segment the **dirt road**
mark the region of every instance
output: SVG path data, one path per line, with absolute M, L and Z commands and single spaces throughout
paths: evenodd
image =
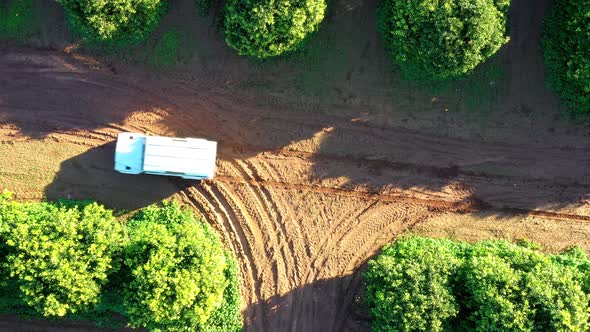
M 181 74 L 160 74 L 122 63 L 108 63 L 80 54 L 5 47 L 0 53 L 0 186 L 15 191 L 19 199 L 92 198 L 117 208 L 136 209 L 172 196 L 196 208 L 218 231 L 239 260 L 246 326 L 248 331 L 365 331 L 368 323 L 357 305 L 361 280 L 359 269 L 381 247 L 409 229 L 419 233 L 474 239 L 532 237 L 555 251 L 576 243 L 589 249 L 590 219 L 590 139 L 588 129 L 554 120 L 559 111 L 554 96 L 544 89 L 540 54 L 536 51 L 540 22 L 549 2 L 543 1 L 538 11 L 526 11 L 528 1 L 514 1 L 511 19 L 516 31 L 500 58 L 509 73 L 504 98 L 494 106 L 502 111 L 486 118 L 484 130 L 477 122 L 461 121 L 464 115 L 447 110 L 457 101 L 415 92 L 385 107 L 382 101 L 393 96 L 350 97 L 341 103 L 343 88 L 326 82 L 326 90 L 340 89 L 337 96 L 319 100 L 311 108 L 309 103 L 293 104 L 277 86 L 257 94 L 240 88 L 247 82 L 209 78 L 203 71 L 193 80 Z M 199 183 L 151 176 L 125 176 L 112 171 L 113 140 L 120 131 L 138 131 L 152 134 L 203 137 L 221 142 L 216 180 Z M 336 11 L 330 19 L 336 25 L 373 8 L 349 0 L 351 11 Z M 376 36 L 368 35 L 368 52 L 357 60 L 364 66 L 379 65 Z M 358 81 L 347 86 L 363 85 L 377 69 L 366 66 Z M 410 103 L 416 110 L 413 114 L 398 106 Z M 50 179 L 40 176 L 30 183 L 37 172 L 51 174 Z

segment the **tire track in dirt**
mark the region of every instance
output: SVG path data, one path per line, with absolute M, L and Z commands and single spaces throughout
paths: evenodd
M 291 207 L 288 201 L 280 198 L 280 196 L 274 195 L 269 191 L 267 186 L 263 186 L 253 185 L 258 188 L 265 198 L 276 215 L 276 219 L 274 219 L 279 226 L 282 236 L 287 243 L 287 246 L 283 246 L 282 250 L 290 249 L 291 255 L 293 254 L 294 240 L 302 237 L 301 229 L 296 221 Z M 243 171 L 248 174 L 247 179 L 255 179 L 259 178 L 264 174 L 268 174 L 273 178 L 279 178 L 279 174 L 272 169 L 268 164 L 261 160 L 254 161 L 250 160 L 244 160 L 239 164 L 243 165 Z M 307 263 L 301 260 L 301 257 L 293 256 L 293 265 L 290 265 L 293 270 L 293 277 L 300 274 L 300 266 Z M 299 200 L 299 195 L 296 193 L 291 193 L 291 199 Z M 287 230 L 287 222 L 290 227 L 290 231 Z
M 306 248 L 305 239 L 292 233 L 301 234 L 301 227 L 287 227 L 287 223 L 292 226 L 299 225 L 293 218 L 285 218 L 283 211 L 287 210 L 287 215 L 292 216 L 290 209 L 281 208 L 290 205 L 282 203 L 281 195 L 273 195 L 266 187 L 248 183 L 233 185 L 237 187 L 246 187 L 256 199 L 256 204 L 245 208 L 255 210 L 266 209 L 267 216 L 272 218 L 263 218 L 268 220 L 256 220 L 261 224 L 269 224 L 266 230 L 276 240 L 268 246 L 281 253 L 280 257 L 283 261 L 279 261 L 274 253 L 270 253 L 266 258 L 267 262 L 258 262 L 262 266 L 277 266 L 285 268 L 271 269 L 275 275 L 274 285 L 265 278 L 266 284 L 259 285 L 266 290 L 267 297 L 287 292 L 297 287 L 300 283 L 297 271 L 303 266 L 307 265 L 305 261 L 301 259 L 300 255 L 296 255 L 297 248 Z M 225 162 L 221 165 L 224 172 L 228 171 L 232 173 L 239 172 L 242 178 L 248 179 L 259 177 L 261 173 L 277 176 L 269 166 L 264 163 L 243 160 L 239 161 Z M 291 310 L 295 307 L 293 301 L 297 300 L 287 294 L 282 304 Z M 272 309 L 265 305 L 265 313 Z M 265 325 L 273 326 L 273 323 Z
M 268 218 L 257 213 L 261 207 L 255 199 L 248 198 L 247 194 L 252 194 L 249 185 L 240 185 L 238 186 L 227 186 L 233 188 L 224 190 L 227 195 L 227 200 L 237 198 L 239 203 L 235 204 L 236 211 L 238 209 L 242 215 L 251 215 L 251 217 L 243 220 L 250 222 L 256 221 L 260 230 L 262 238 L 258 245 L 258 250 L 259 254 L 256 258 L 257 265 L 263 268 L 264 273 L 258 276 L 258 280 L 273 280 L 275 288 L 271 291 L 277 293 L 281 290 L 277 287 L 287 284 L 287 280 L 284 280 L 287 274 L 286 271 L 289 261 L 288 257 L 285 256 L 285 252 L 281 248 L 277 236 L 276 230 L 269 222 Z
M 262 297 L 260 292 L 258 276 L 259 274 L 254 255 L 252 253 L 250 243 L 240 223 L 232 210 L 228 208 L 227 202 L 224 203 L 225 198 L 216 193 L 209 184 L 204 183 L 194 187 L 203 198 L 202 202 L 208 202 L 208 205 L 218 212 L 208 215 L 208 219 L 210 223 L 222 223 L 224 229 L 234 236 L 231 239 L 232 243 L 236 243 L 239 245 L 233 249 L 240 262 L 240 268 L 244 272 L 240 274 L 243 287 L 242 292 L 248 294 L 245 299 L 246 303 L 253 306 L 249 308 L 250 314 L 263 315 L 263 308 L 256 304 L 258 299 Z M 260 322 L 258 327 L 263 328 L 263 322 Z M 186 194 L 191 195 L 190 191 Z
M 342 209 L 339 203 L 341 195 L 333 195 L 333 191 L 317 190 L 306 190 L 304 196 L 292 194 L 301 191 L 301 187 L 280 182 L 258 181 L 252 179 L 267 167 L 257 163 L 255 168 L 250 160 L 222 164 L 223 172 L 234 176 L 222 176 L 216 180 L 203 182 L 195 187 L 215 187 L 214 198 L 205 198 L 205 202 L 214 201 L 213 205 L 223 205 L 219 209 L 232 212 L 223 213 L 230 229 L 242 229 L 254 222 L 261 226 L 261 231 L 271 232 L 265 246 L 279 251 L 287 239 L 294 239 L 285 255 L 277 256 L 271 251 L 265 251 L 265 255 L 260 254 L 260 244 L 249 244 L 250 250 L 239 250 L 235 252 L 242 268 L 243 263 L 255 265 L 260 269 L 273 271 L 274 278 L 265 277 L 260 271 L 252 273 L 252 282 L 260 288 L 247 309 L 246 314 L 254 321 L 246 330 L 259 331 L 273 331 L 277 329 L 291 331 L 335 331 L 346 325 L 354 315 L 350 315 L 360 283 L 356 270 L 383 243 L 378 240 L 386 233 L 389 240 L 411 225 L 414 216 L 418 214 L 434 214 L 426 204 L 409 204 L 396 199 L 392 202 L 385 202 L 378 199 L 366 200 L 367 196 L 345 190 L 345 198 L 358 200 L 360 205 Z M 247 219 L 239 214 L 264 218 L 284 213 L 281 205 L 298 207 L 298 211 L 289 211 L 294 221 L 309 219 L 308 213 L 318 209 L 312 204 L 302 210 L 306 202 L 333 201 L 325 204 L 329 209 L 316 217 L 332 221 L 331 227 L 319 230 L 315 224 L 302 224 L 295 228 L 282 228 L 270 225 L 264 226 L 267 222 L 259 219 Z M 330 285 L 324 301 L 315 301 L 325 290 L 306 287 L 320 281 L 353 272 L 353 282 Z M 285 265 L 296 264 L 302 268 L 304 272 L 294 277 L 287 269 L 272 269 L 271 260 L 281 258 Z M 251 238 L 245 230 L 242 242 L 260 241 Z M 305 260 L 295 258 L 295 253 L 307 252 Z M 262 188 L 268 191 L 269 196 L 263 196 L 254 190 Z M 287 294 L 278 287 L 279 283 L 289 285 Z M 266 316 L 270 312 L 275 312 L 277 305 L 281 310 L 280 315 Z M 273 299 L 275 294 L 283 294 L 277 304 Z M 245 203 L 246 194 L 250 194 L 252 203 Z M 196 191 L 187 189 L 184 195 L 193 195 Z M 314 247 L 309 243 L 319 240 L 320 244 Z M 239 169 L 235 168 L 246 163 L 250 166 Z M 290 203 L 284 203 L 284 198 L 291 198 Z M 445 211 L 453 205 L 444 204 Z M 267 199 L 272 200 L 272 204 L 263 203 Z M 294 236 L 296 231 L 303 236 Z M 234 177 L 241 172 L 240 178 Z M 239 202 L 231 204 L 230 200 Z
M 368 205 L 350 216 L 349 211 L 347 211 L 334 223 L 334 227 L 328 231 L 324 241 L 320 245 L 317 250 L 319 253 L 311 262 L 309 266 L 305 277 L 303 280 L 304 283 L 311 283 L 318 278 L 317 272 L 326 264 L 327 257 L 330 253 L 336 243 L 339 242 L 346 233 L 346 230 L 350 228 L 350 224 L 358 220 L 358 218 L 379 203 L 376 200 L 367 204 Z M 336 240 L 333 239 L 338 236 L 342 236 Z
M 293 274 L 291 270 L 290 274 L 286 272 L 290 270 L 297 265 L 295 260 L 286 249 L 285 243 L 287 242 L 288 236 L 285 228 L 282 223 L 283 221 L 278 208 L 273 204 L 273 200 L 262 190 L 260 186 L 247 185 L 245 186 L 252 195 L 251 196 L 256 198 L 256 202 L 254 203 L 258 210 L 261 208 L 264 213 L 258 220 L 264 220 L 264 223 L 267 224 L 270 231 L 271 236 L 275 235 L 274 242 L 274 247 L 279 250 L 283 261 L 280 262 L 281 268 L 285 270 L 285 274 L 290 276 L 289 279 L 293 279 Z M 249 178 L 248 169 L 247 163 L 237 160 L 232 163 L 235 169 L 238 169 L 244 178 Z
M 397 175 L 403 177 L 422 177 L 426 179 L 436 179 L 441 187 L 453 182 L 459 183 L 465 188 L 475 188 L 493 185 L 499 189 L 512 187 L 517 184 L 521 187 L 530 188 L 540 192 L 547 196 L 548 191 L 554 192 L 566 190 L 572 194 L 576 193 L 581 196 L 590 191 L 590 182 L 579 182 L 586 178 L 564 177 L 551 178 L 550 182 L 546 178 L 519 176 L 495 173 L 491 173 L 485 170 L 475 171 L 454 165 L 441 167 L 405 162 L 393 161 L 385 157 L 372 158 L 355 155 L 346 155 L 323 152 L 314 153 L 286 148 L 282 148 L 256 155 L 258 159 L 281 161 L 286 158 L 292 161 L 305 160 L 313 160 L 315 164 L 329 164 L 338 162 L 350 168 L 361 168 L 379 171 L 384 170 L 391 179 Z M 255 151 L 257 147 L 247 146 L 240 146 L 239 151 Z M 366 185 L 374 187 L 380 185 L 378 176 Z M 507 200 L 497 202 L 501 205 L 510 205 Z M 243 154 L 236 154 L 234 158 L 238 158 Z M 514 195 L 510 195 L 511 200 Z M 490 196 L 490 198 L 498 198 Z
M 320 280 L 324 277 L 331 277 L 329 276 L 323 276 L 325 270 L 329 259 L 334 257 L 333 253 L 336 248 L 340 246 L 340 241 L 345 238 L 348 231 L 356 229 L 356 224 L 361 216 L 374 208 L 379 202 L 370 202 L 367 206 L 361 209 L 349 218 L 341 219 L 335 223 L 335 227 L 328 232 L 327 238 L 317 250 L 317 254 L 309 266 L 307 275 L 303 281 L 303 284 L 312 284 L 318 280 Z M 307 303 L 300 300 L 292 315 L 295 316 L 295 320 L 305 322 L 304 316 L 309 314 L 316 306 L 309 308 Z M 345 299 L 338 304 L 345 307 L 352 305 L 352 302 L 347 300 L 353 298 L 357 288 L 352 289 L 348 289 L 344 292 L 340 292 L 340 296 Z M 338 320 L 343 319 L 339 315 L 335 316 L 330 314 L 332 321 L 325 320 L 324 328 L 329 331 L 336 331 L 333 327 Z M 309 326 L 300 326 L 301 330 L 306 330 L 313 329 L 313 325 Z M 353 250 L 359 251 L 364 251 L 364 248 L 355 247 Z M 300 297 L 313 296 L 313 294 L 307 294 L 303 293 Z
M 400 203 L 413 203 L 427 206 L 433 210 L 450 210 L 458 212 L 470 212 L 474 211 L 479 203 L 477 200 L 473 200 L 462 202 L 413 198 L 399 194 L 400 195 L 374 193 L 366 190 L 366 188 L 359 188 L 359 190 L 354 190 L 341 188 L 325 187 L 317 185 L 307 185 L 299 183 L 293 183 L 274 181 L 259 181 L 227 176 L 217 176 L 215 181 L 220 182 L 233 184 L 248 183 L 254 185 L 293 190 L 307 191 L 325 194 L 330 194 L 371 201 L 382 201 Z
M 428 199 L 418 198 L 402 194 L 381 194 L 370 191 L 365 188 L 357 188 L 353 189 L 341 188 L 325 187 L 315 184 L 308 185 L 297 183 L 293 183 L 274 181 L 262 181 L 224 176 L 217 176 L 216 181 L 231 183 L 249 183 L 256 185 L 276 188 L 300 190 L 301 191 L 306 190 L 319 193 L 329 194 L 364 199 L 371 201 L 381 201 L 401 203 L 412 203 L 427 206 L 432 211 L 438 211 L 447 210 L 460 213 L 478 212 L 494 214 L 503 213 L 508 213 L 520 215 L 524 215 L 539 216 L 554 219 L 578 221 L 590 222 L 590 216 L 555 212 L 539 210 L 534 210 L 509 207 L 503 207 L 499 208 L 490 206 L 484 201 L 474 198 L 463 201 L 455 201 Z

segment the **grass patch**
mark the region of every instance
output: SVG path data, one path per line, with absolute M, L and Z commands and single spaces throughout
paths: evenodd
M 481 113 L 487 113 L 491 112 L 494 106 L 498 104 L 498 96 L 500 95 L 502 87 L 506 86 L 505 81 L 505 68 L 495 61 L 482 66 L 478 67 L 471 76 L 462 82 L 463 88 L 463 101 L 467 110 L 472 111 L 477 111 Z
M 59 173 L 62 161 L 69 159 L 75 156 L 86 152 L 88 148 L 74 144 L 66 143 L 61 142 L 57 143 L 50 140 L 32 140 L 25 142 L 20 142 L 16 144 L 0 143 L 0 192 L 4 189 L 13 189 L 19 199 L 39 199 L 43 198 L 43 190 L 54 181 L 55 176 Z M 37 153 L 30 153 L 34 151 Z
M 179 32 L 175 30 L 170 30 L 163 34 L 162 38 L 158 40 L 153 50 L 152 54 L 149 55 L 148 62 L 149 65 L 158 68 L 169 67 L 174 66 L 177 62 L 179 58 L 179 54 L 181 45 L 181 36 Z
M 0 3 L 0 38 L 15 39 L 19 39 L 29 36 L 34 30 L 34 21 L 33 0 L 10 0 L 6 2 Z
M 284 53 L 278 57 L 262 59 L 250 58 L 253 64 L 263 72 L 273 72 L 278 73 L 282 76 L 289 75 L 289 85 L 284 87 L 300 98 L 310 98 L 314 100 L 325 101 L 333 94 L 333 90 L 325 88 L 330 85 L 339 83 L 339 79 L 342 75 L 342 68 L 348 67 L 353 61 L 353 55 L 349 54 L 347 45 L 338 44 L 338 30 L 325 24 L 316 31 L 305 38 L 299 48 Z M 254 88 L 258 91 L 267 90 L 267 83 L 256 83 L 252 79 L 244 83 L 244 88 Z M 270 82 L 271 87 L 276 83 Z
M 336 43 L 330 35 L 321 35 L 318 33 L 311 37 L 304 45 L 302 50 L 293 53 L 286 61 L 296 61 L 303 69 L 300 74 L 296 79 L 295 84 L 297 90 L 304 94 L 322 98 L 325 93 L 326 83 L 334 79 L 341 72 L 341 68 L 345 67 L 350 61 L 349 55 L 342 49 L 337 47 Z
M 509 85 L 506 67 L 501 64 L 500 57 L 496 56 L 477 67 L 470 75 L 443 81 L 408 81 L 412 89 L 422 90 L 428 94 L 450 100 L 459 99 L 460 108 L 463 112 L 466 119 L 486 122 L 498 107 L 500 99 L 505 93 Z
M 211 6 L 211 0 L 196 0 L 196 5 L 199 10 L 201 16 L 207 16 L 209 12 L 209 10 Z

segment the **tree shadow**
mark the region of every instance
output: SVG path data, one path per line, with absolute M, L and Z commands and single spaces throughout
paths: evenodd
M 94 148 L 62 162 L 58 172 L 50 185 L 45 188 L 45 196 L 48 200 L 67 199 L 77 199 L 84 200 L 90 198 L 113 208 L 128 210 L 138 209 L 165 199 L 182 189 L 182 184 L 165 177 L 149 175 L 131 175 L 118 173 L 113 169 L 114 161 L 115 143 L 108 143 Z M 191 181 L 183 181 L 184 185 L 190 185 Z
M 12 315 L 0 315 L 0 331 L 14 331 L 49 332 L 98 332 L 117 331 L 121 332 L 128 331 L 136 331 L 135 329 L 127 328 L 120 328 L 116 329 L 96 327 L 95 323 L 80 321 L 53 321 L 25 319 Z
M 479 67 L 493 66 L 499 68 L 509 76 L 503 79 L 505 89 L 497 90 L 498 95 L 491 102 L 482 100 L 483 89 L 494 90 L 495 81 L 470 89 L 475 83 L 471 77 L 465 81 L 451 82 L 445 93 L 433 97 L 431 106 L 423 107 L 441 110 L 438 116 L 416 130 L 405 124 L 409 118 L 421 117 L 417 111 L 401 120 L 375 113 L 370 107 L 347 120 L 323 124 L 324 130 L 319 148 L 313 158 L 313 172 L 319 181 L 337 182 L 344 188 L 371 187 L 371 193 L 396 194 L 402 191 L 417 198 L 476 203 L 482 214 L 495 214 L 500 210 L 524 213 L 529 210 L 539 209 L 576 214 L 590 215 L 588 206 L 590 185 L 590 158 L 586 157 L 590 147 L 587 129 L 557 122 L 560 109 L 557 99 L 544 85 L 543 55 L 540 44 L 542 21 L 552 1 L 513 0 L 509 14 L 511 41 L 502 49 L 491 64 L 486 63 Z M 479 104 L 494 105 L 493 115 L 486 114 L 481 125 L 481 131 L 465 129 L 470 126 L 466 114 L 447 112 L 460 106 L 451 103 L 446 93 L 472 93 L 462 99 Z M 496 77 L 485 74 L 477 79 Z M 419 103 L 414 103 L 414 108 L 420 108 Z
M 20 134 L 36 139 L 43 138 L 53 133 L 68 132 L 78 130 L 93 130 L 101 128 L 114 128 L 132 114 L 142 110 L 163 109 L 167 107 L 162 100 L 157 100 L 138 85 L 133 85 L 121 80 L 105 65 L 89 57 L 67 55 L 59 52 L 47 51 L 41 54 L 23 48 L 7 47 L 0 55 L 0 115 L 0 123 L 9 124 L 19 129 Z
M 351 275 L 319 280 L 297 288 L 285 294 L 273 296 L 266 300 L 253 304 L 246 309 L 245 331 L 280 331 L 291 332 L 302 331 L 311 332 L 316 331 L 320 332 L 369 331 L 368 315 L 361 302 L 362 290 L 362 284 L 361 271 Z M 264 313 L 263 315 L 256 315 L 256 311 Z
M 395 194 L 402 190 L 416 198 L 452 201 L 481 201 L 489 208 L 503 209 L 508 207 L 525 210 L 541 209 L 578 211 L 585 215 L 590 211 L 585 210 L 590 196 L 590 161 L 580 149 L 563 149 L 559 147 L 510 146 L 505 144 L 466 141 L 392 129 L 366 128 L 335 128 L 323 138 L 318 154 L 313 156 L 313 172 L 319 181 L 337 181 L 342 188 L 371 187 L 371 194 Z

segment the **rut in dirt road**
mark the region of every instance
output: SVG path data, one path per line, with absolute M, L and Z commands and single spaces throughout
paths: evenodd
M 221 180 L 204 182 L 182 191 L 180 197 L 200 211 L 219 230 L 242 264 L 241 277 L 246 307 L 246 322 L 248 331 L 335 331 L 365 327 L 365 322 L 362 314 L 350 312 L 355 307 L 360 286 L 360 276 L 358 269 L 383 243 L 390 241 L 407 228 L 433 214 L 427 205 L 418 205 L 409 203 L 367 200 L 362 197 L 334 195 L 330 192 L 321 192 L 299 188 L 268 186 L 262 183 L 243 181 L 238 182 Z M 263 163 L 247 161 L 237 161 L 226 168 L 233 171 L 235 176 L 246 180 L 261 176 L 276 176 L 272 167 Z

